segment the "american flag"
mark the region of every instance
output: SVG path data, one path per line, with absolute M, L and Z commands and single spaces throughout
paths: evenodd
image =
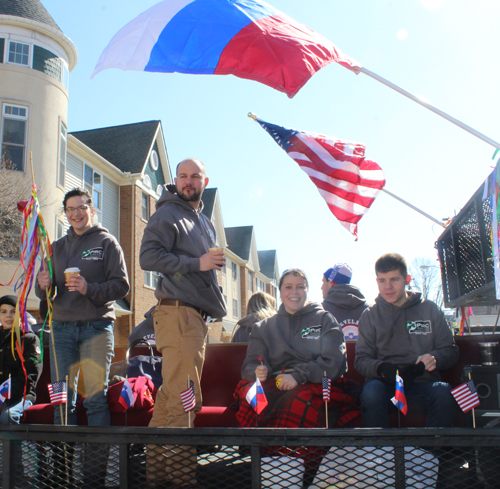
M 365 145 L 312 133 L 305 132 L 268 123 L 251 114 L 254 119 L 259 123 L 301 168 L 311 179 L 326 202 L 330 210 L 337 218 L 353 235 L 357 237 L 357 224 L 370 207 L 378 194 L 385 184 L 385 176 L 379 165 L 364 157 Z
M 460 385 L 451 391 L 452 394 L 455 399 L 464 413 L 480 405 L 480 402 L 475 388 L 472 380 L 470 380 Z
M 67 402 L 67 392 L 66 381 L 60 381 L 52 384 L 48 384 L 48 388 L 51 402 L 52 405 L 57 405 L 62 404 Z
M 194 382 L 190 380 L 189 385 L 189 386 L 186 390 L 181 392 L 180 394 L 183 406 L 185 410 L 185 412 L 188 412 L 194 409 L 196 404 L 196 400 L 194 390 Z
M 322 379 L 322 383 L 323 401 L 328 402 L 331 400 L 331 393 L 330 395 L 331 387 L 331 379 L 323 375 Z

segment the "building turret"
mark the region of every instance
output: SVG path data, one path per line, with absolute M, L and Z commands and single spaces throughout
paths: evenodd
M 61 30 L 39 0 L 0 0 L 0 152 L 2 168 L 10 172 L 11 178 L 20 188 L 31 182 L 30 151 L 33 156 L 34 177 L 39 190 L 45 224 L 51 238 L 55 238 L 57 217 L 60 213 L 61 202 L 63 197 L 66 168 L 68 90 L 69 72 L 76 66 L 78 54 L 74 44 Z M 20 230 L 12 229 L 14 234 Z M 6 273 L 0 273 L 2 279 Z

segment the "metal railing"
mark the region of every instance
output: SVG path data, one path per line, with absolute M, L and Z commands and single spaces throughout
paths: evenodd
M 327 489 L 340 488 L 420 488 L 486 489 L 500 487 L 500 430 L 494 428 L 436 429 L 411 428 L 407 429 L 238 429 L 227 428 L 159 429 L 124 427 L 99 428 L 34 425 L 3 426 L 1 432 L 2 488 L 118 488 L 122 489 L 163 488 L 177 488 L 258 489 L 262 487 Z

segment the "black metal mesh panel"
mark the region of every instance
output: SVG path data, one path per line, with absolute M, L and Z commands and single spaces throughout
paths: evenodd
M 486 247 L 483 251 L 486 261 L 485 265 L 489 270 L 492 276 L 494 276 L 494 270 L 493 251 L 491 243 L 492 231 L 492 216 L 493 210 L 491 206 L 491 202 L 489 198 L 482 201 L 482 207 L 484 220 L 484 224 L 486 232 L 486 240 L 489 246 Z
M 438 241 L 438 246 L 440 254 L 440 260 L 442 267 L 443 297 L 446 304 L 449 302 L 456 299 L 460 296 L 458 276 L 456 268 L 455 255 L 451 233 L 448 233 L 444 238 Z
M 110 430 L 105 434 L 75 435 L 77 442 L 45 441 L 43 437 L 24 433 L 34 439 L 12 442 L 12 432 L 0 432 L 0 468 L 10 460 L 8 471 L 2 474 L 3 487 L 27 488 L 149 489 L 181 489 L 252 489 L 259 486 L 263 488 L 304 489 L 376 488 L 395 489 L 487 489 L 500 487 L 500 429 L 487 427 L 467 430 L 430 430 L 420 429 L 398 430 L 260 430 L 232 430 L 233 435 L 227 435 L 225 430 L 186 430 L 184 434 L 156 436 L 154 428 L 132 436 L 123 431 L 116 435 Z M 48 439 L 57 439 L 59 431 L 47 429 Z M 120 437 L 119 443 L 107 443 L 110 439 Z M 91 437 L 96 443 L 82 442 Z M 72 438 L 66 429 L 65 438 Z M 196 444 L 201 437 L 204 444 Z
M 480 233 L 475 208 L 471 204 L 465 214 L 455 225 L 457 238 L 458 242 L 459 256 L 457 257 L 458 267 L 461 272 L 462 292 L 464 295 L 486 285 L 486 280 L 483 267 L 483 259 L 481 247 Z

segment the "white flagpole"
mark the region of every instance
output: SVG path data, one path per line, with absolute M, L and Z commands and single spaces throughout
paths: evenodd
M 404 204 L 431 220 L 435 223 L 443 227 L 444 228 L 446 228 L 445 224 L 416 207 L 409 203 L 403 199 L 397 196 L 384 188 L 383 187 L 382 191 L 392 197 Z
M 436 107 L 422 100 L 418 97 L 384 78 L 363 67 L 360 72 L 365 74 L 386 85 L 387 86 L 400 93 L 417 103 L 430 110 L 463 129 L 496 148 L 500 150 L 500 143 L 490 138 L 453 117 Z

